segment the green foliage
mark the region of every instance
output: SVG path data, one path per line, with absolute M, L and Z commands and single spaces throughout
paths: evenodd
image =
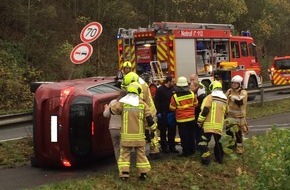
M 32 145 L 33 143 L 32 138 L 27 138 L 23 139 L 15 141 L 4 142 L 0 142 L 0 166 L 1 168 L 6 167 L 4 168 L 10 167 L 14 167 L 24 165 L 26 165 L 31 155 L 33 150 Z
M 249 173 L 253 175 L 245 174 L 240 178 L 240 184 L 251 188 L 248 189 L 262 190 L 279 189 L 288 189 L 290 184 L 290 130 L 280 130 L 274 127 L 273 127 L 271 132 L 267 132 L 266 135 L 255 137 L 248 141 L 247 149 L 250 150 L 244 157 L 245 160 L 248 164 Z
M 0 41 L 0 47 L 3 47 L 0 51 L 0 77 L 1 75 L 0 84 L 0 88 L 2 93 L 0 95 L 0 108 L 7 111 L 11 109 L 22 108 L 31 108 L 33 99 L 32 95 L 29 90 L 29 86 L 30 82 L 37 80 L 40 76 L 41 72 L 29 66 L 25 65 L 24 59 L 21 55 L 21 49 L 17 49 L 22 46 L 17 47 L 17 44 L 6 43 L 5 41 Z

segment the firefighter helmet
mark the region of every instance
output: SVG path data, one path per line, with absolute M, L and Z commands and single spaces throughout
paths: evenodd
M 179 77 L 177 81 L 176 85 L 180 87 L 184 87 L 188 86 L 188 83 L 186 78 L 184 77 Z
M 131 62 L 127 61 L 125 61 L 122 66 L 123 68 L 127 67 L 132 68 L 132 66 Z
M 128 72 L 130 73 L 126 74 L 123 80 L 123 81 L 122 85 L 127 86 L 131 83 L 134 82 L 138 82 L 139 78 L 139 76 L 134 72 Z
M 222 89 L 222 84 L 218 81 L 214 81 L 210 84 L 209 89 L 211 91 L 212 91 L 218 88 Z
M 243 78 L 239 75 L 235 75 L 231 80 L 232 84 L 234 82 L 235 83 L 239 83 L 240 87 L 242 84 Z
M 142 89 L 141 85 L 137 82 L 133 82 L 129 84 L 127 88 L 127 92 L 130 93 L 134 93 L 138 95 L 140 95 L 142 93 Z

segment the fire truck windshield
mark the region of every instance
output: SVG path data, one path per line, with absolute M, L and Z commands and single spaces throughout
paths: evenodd
M 276 60 L 274 64 L 275 69 L 279 70 L 282 69 L 290 69 L 290 59 L 286 59 L 282 60 Z

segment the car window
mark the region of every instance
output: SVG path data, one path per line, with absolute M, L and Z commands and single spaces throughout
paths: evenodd
M 279 60 L 275 61 L 275 65 L 276 69 L 290 69 L 290 59 L 286 59 L 284 60 Z
M 87 89 L 87 90 L 93 94 L 97 94 L 110 93 L 115 92 L 121 90 L 115 86 L 115 83 L 105 83 L 107 84 L 102 84 L 91 87 Z

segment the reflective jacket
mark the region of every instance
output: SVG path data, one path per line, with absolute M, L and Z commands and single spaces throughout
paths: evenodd
M 151 112 L 148 106 L 145 102 L 140 99 L 139 105 L 138 106 L 134 106 L 124 103 L 116 102 L 110 109 L 110 110 L 113 114 L 117 114 L 122 116 L 121 135 L 121 146 L 135 147 L 140 146 L 145 146 L 146 143 L 145 138 L 145 131 L 144 124 L 145 118 L 150 127 L 155 130 L 156 128 L 156 123 L 154 123 L 153 118 L 151 114 Z
M 143 79 L 139 78 L 139 82 L 141 86 L 143 91 L 140 96 L 141 98 L 149 107 L 153 116 L 154 116 L 158 113 L 157 112 L 152 96 L 148 85 Z
M 211 133 L 222 134 L 224 120 L 227 108 L 227 99 L 224 93 L 220 90 L 215 90 L 205 98 L 201 106 L 201 113 L 199 114 L 198 121 L 199 123 L 203 123 L 203 129 L 205 133 Z
M 172 96 L 169 107 L 171 111 L 175 111 L 176 117 L 176 121 L 179 122 L 186 122 L 195 120 L 195 108 L 198 104 L 197 98 L 196 97 L 193 92 L 189 91 L 187 91 L 182 93 L 176 94 L 176 93 Z
M 227 100 L 227 104 L 228 108 L 227 109 L 227 113 L 228 117 L 233 118 L 246 118 L 246 113 L 247 95 L 247 91 L 243 89 L 240 88 L 236 90 L 235 90 L 231 88 L 227 90 L 226 95 L 228 99 Z

